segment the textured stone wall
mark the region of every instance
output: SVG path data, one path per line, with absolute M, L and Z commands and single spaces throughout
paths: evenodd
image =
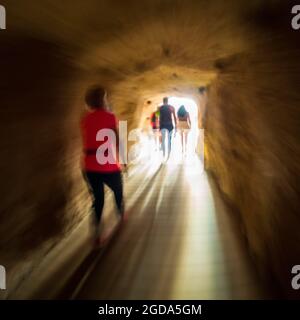
M 297 240 L 299 183 L 299 122 L 299 69 L 298 54 L 299 34 L 290 30 L 290 5 L 289 1 L 259 0 L 246 3 L 242 1 L 116 0 L 57 1 L 21 0 L 16 3 L 2 0 L 7 9 L 7 30 L 0 34 L 1 159 L 0 264 L 7 265 L 12 290 L 26 278 L 46 253 L 50 250 L 78 224 L 87 213 L 90 199 L 81 176 L 79 163 L 81 148 L 78 124 L 84 106 L 81 99 L 88 84 L 100 83 L 108 88 L 110 103 L 119 117 L 128 120 L 131 128 L 142 125 L 151 110 L 146 101 L 157 101 L 166 95 L 189 96 L 201 104 L 200 128 L 206 124 L 206 165 L 216 176 L 222 190 L 239 211 L 250 248 L 259 266 L 272 265 L 272 272 L 288 292 L 290 264 L 295 264 L 298 256 Z M 201 96 L 198 89 L 203 86 L 209 86 L 207 97 Z
M 0 186 L 1 200 L 0 229 L 0 262 L 6 267 L 8 274 L 8 290 L 0 293 L 8 294 L 15 289 L 21 279 L 27 276 L 47 252 L 83 217 L 87 210 L 88 197 L 81 181 L 79 166 L 80 139 L 78 133 L 78 121 L 81 109 L 76 107 L 77 92 L 76 87 L 77 71 L 68 61 L 66 57 L 55 45 L 27 37 L 2 38 L 0 64 L 3 77 L 1 81 L 1 143 L 1 182 Z
M 299 263 L 300 251 L 299 243 L 300 237 L 298 230 L 300 223 L 299 210 L 300 206 L 299 151 L 300 123 L 299 119 L 300 96 L 299 87 L 300 83 L 299 44 L 300 35 L 290 30 L 280 10 L 273 12 L 273 24 L 259 23 L 268 18 L 268 10 L 248 24 L 256 38 L 252 48 L 220 65 L 220 73 L 218 78 L 211 86 L 207 111 L 206 134 L 207 166 L 213 173 L 227 198 L 238 210 L 242 226 L 252 254 L 262 275 L 272 281 L 278 281 L 287 296 L 298 297 L 298 293 L 291 288 L 291 267 Z

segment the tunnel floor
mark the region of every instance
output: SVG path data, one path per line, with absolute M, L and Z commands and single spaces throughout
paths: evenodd
M 198 160 L 190 165 L 178 164 L 151 165 L 133 168 L 125 180 L 125 191 L 129 215 L 129 219 L 105 251 L 77 294 L 76 299 L 267 299 L 266 293 L 257 277 L 236 223 L 218 193 L 209 182 L 209 178 L 201 168 L 202 163 Z

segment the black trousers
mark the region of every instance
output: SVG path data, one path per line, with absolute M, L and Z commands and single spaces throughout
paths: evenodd
M 97 224 L 100 222 L 104 205 L 104 184 L 108 186 L 112 190 L 114 194 L 116 203 L 119 210 L 121 213 L 123 202 L 123 185 L 122 176 L 121 172 L 105 173 L 87 171 L 84 172 L 84 176 L 90 188 L 90 190 L 93 196 L 93 203 L 92 208 L 94 212 Z

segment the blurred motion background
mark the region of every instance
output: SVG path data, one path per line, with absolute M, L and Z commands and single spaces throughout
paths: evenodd
M 97 82 L 108 89 L 110 105 L 120 120 L 127 120 L 130 129 L 147 127 L 147 118 L 165 96 L 193 99 L 198 106 L 198 129 L 204 129 L 204 167 L 214 178 L 223 196 L 233 209 L 247 243 L 247 247 L 261 276 L 267 281 L 278 285 L 284 297 L 297 298 L 300 294 L 291 288 L 291 268 L 299 263 L 300 251 L 300 167 L 300 32 L 291 28 L 291 8 L 295 2 L 283 0 L 226 1 L 182 0 L 63 0 L 0 0 L 7 13 L 7 30 L 0 30 L 0 146 L 1 150 L 0 217 L 0 264 L 7 268 L 9 289 L 0 293 L 1 298 L 30 297 L 28 280 L 32 287 L 39 284 L 32 274 L 36 267 L 62 244 L 89 214 L 90 200 L 80 169 L 81 144 L 79 121 L 84 108 L 83 97 L 87 87 Z M 64 270 L 72 271 L 75 261 Z M 64 251 L 58 251 L 61 260 L 65 257 Z M 51 260 L 45 272 L 51 273 Z

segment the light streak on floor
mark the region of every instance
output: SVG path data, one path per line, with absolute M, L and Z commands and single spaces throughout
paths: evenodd
M 224 299 L 265 298 L 266 296 L 256 275 L 236 224 L 217 192 L 213 191 L 199 159 L 192 165 L 170 163 L 162 164 L 156 163 L 137 166 L 131 169 L 125 182 L 125 191 L 129 213 L 129 219 L 94 268 L 76 298 L 81 299 Z

